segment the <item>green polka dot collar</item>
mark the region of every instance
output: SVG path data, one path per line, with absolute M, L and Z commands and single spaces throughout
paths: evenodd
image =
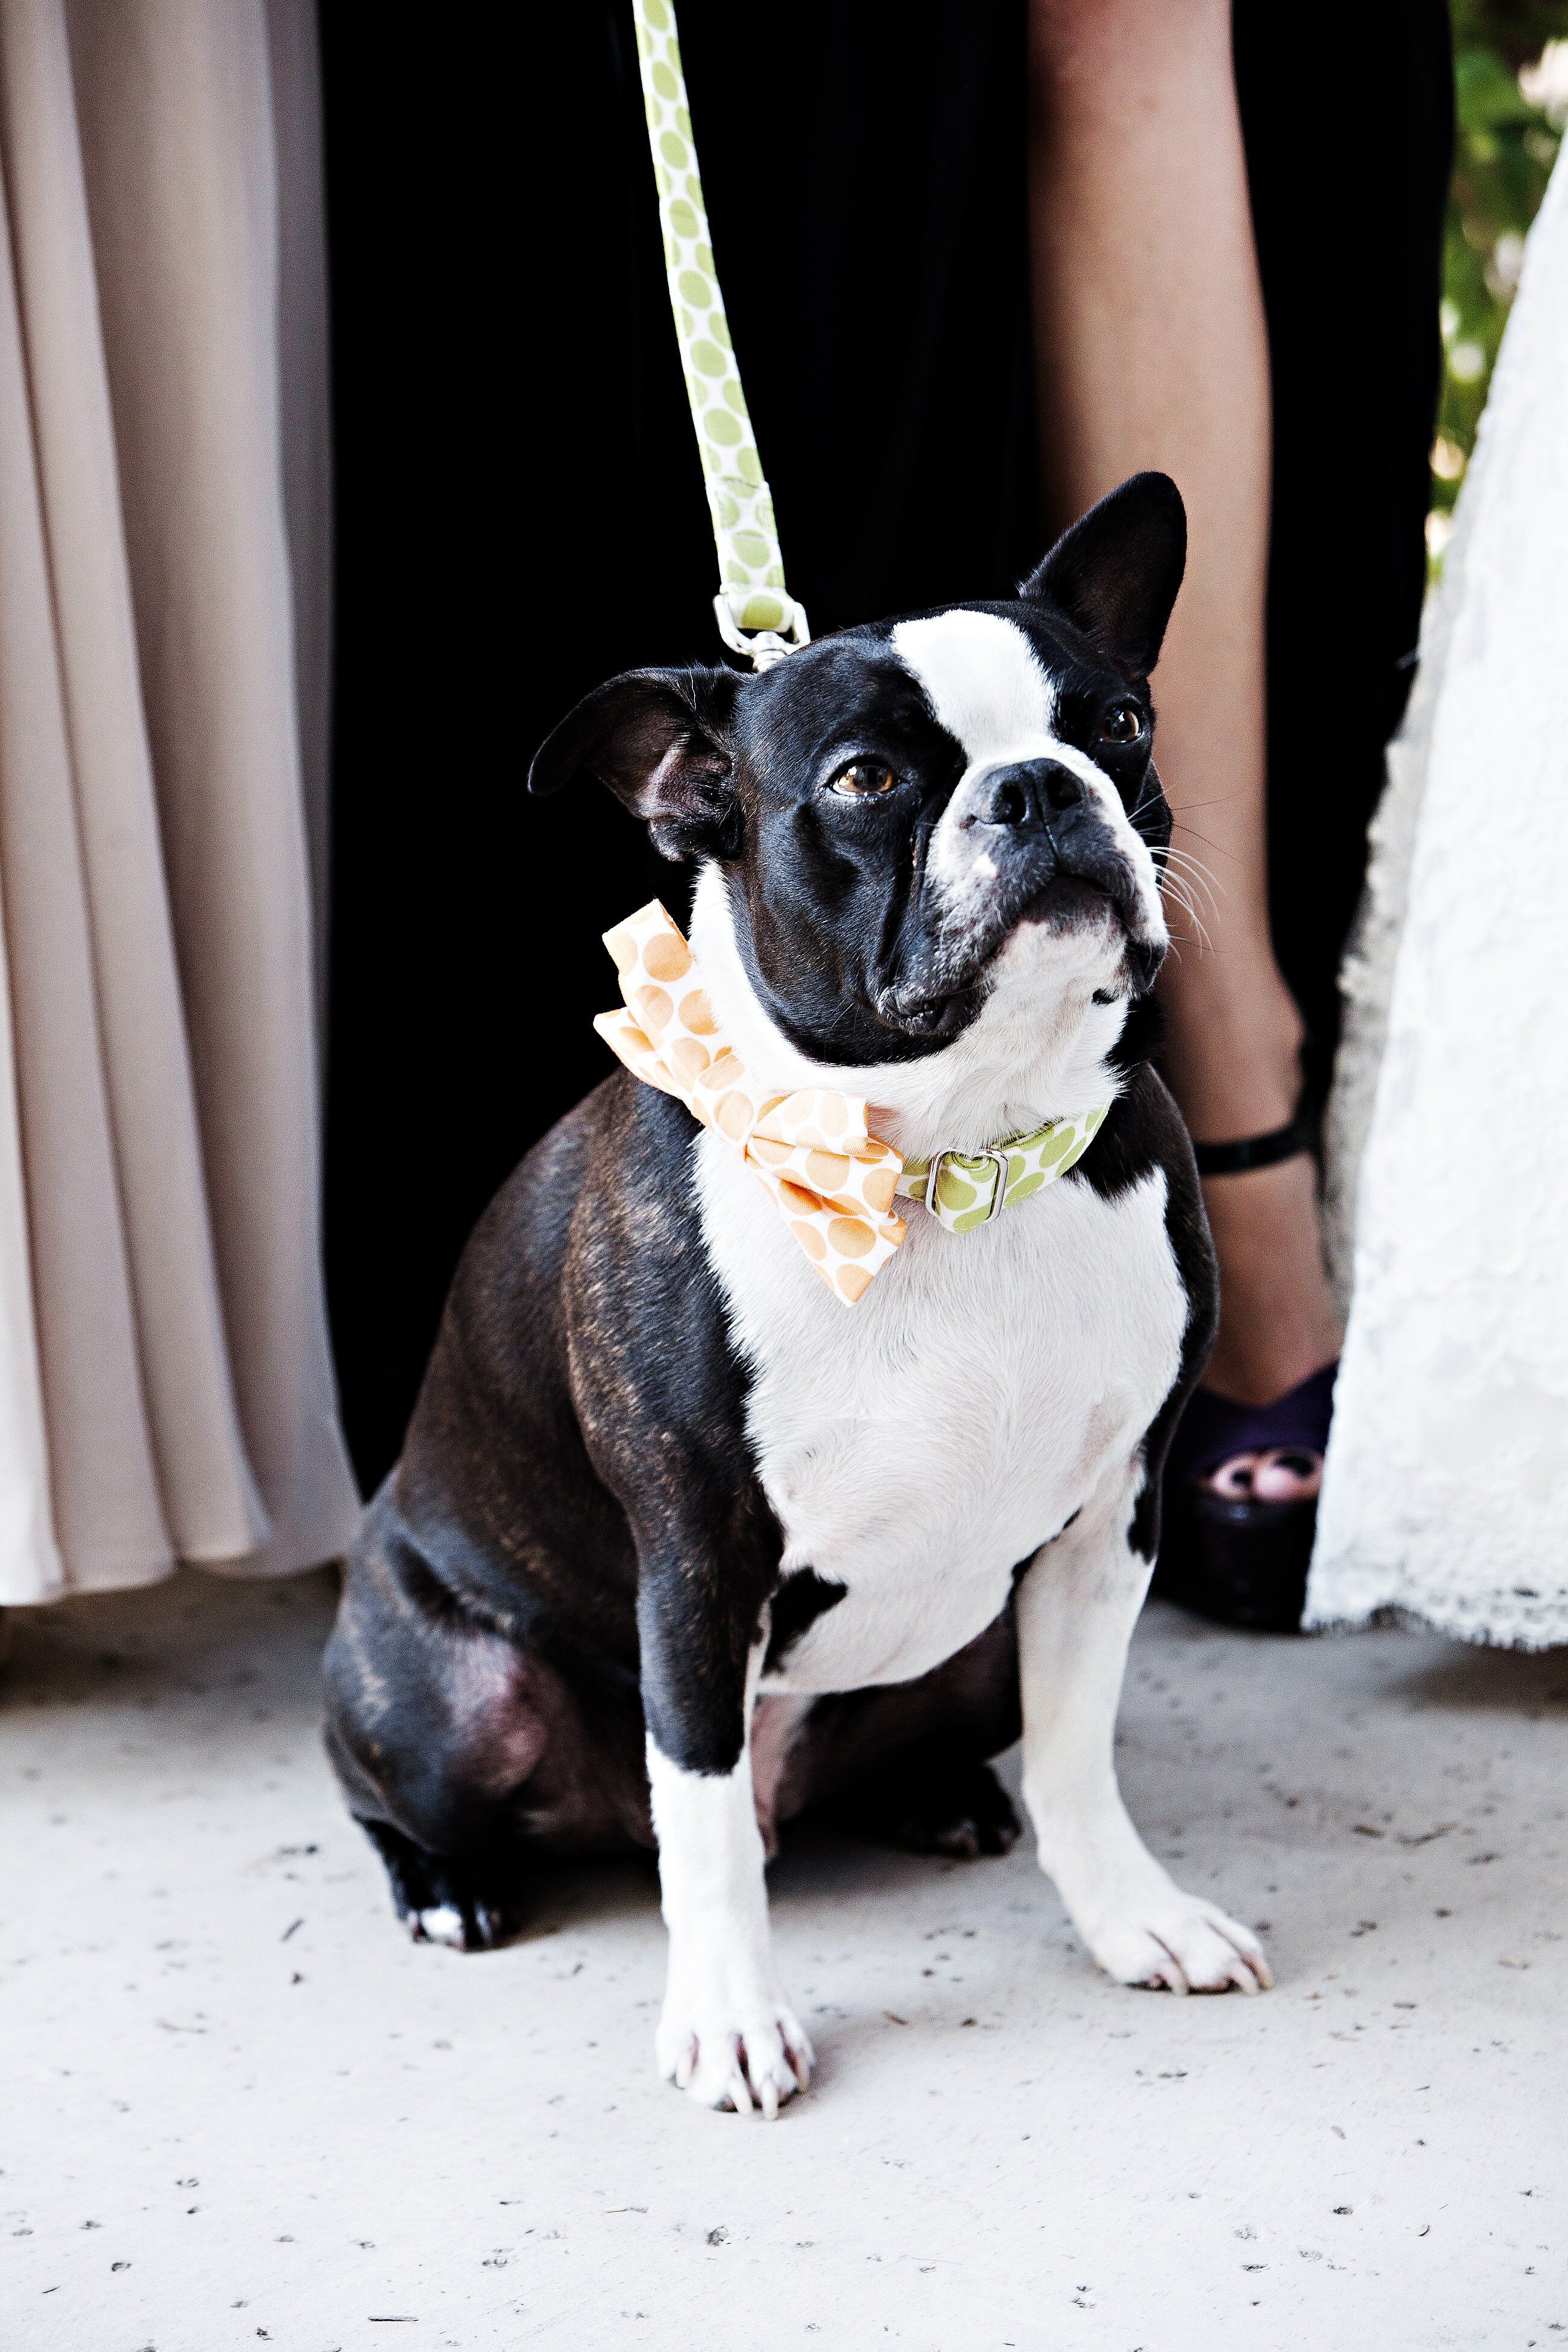
M 715 268 L 671 0 L 631 0 L 673 316 L 710 504 L 721 584 L 714 604 L 721 634 L 727 645 L 763 669 L 810 639 L 804 609 L 788 594 L 771 496 L 747 411 Z
M 928 1160 L 907 1160 L 895 1193 L 920 1202 L 950 1231 L 962 1234 L 985 1223 L 1003 1208 L 1027 1198 L 1067 1173 L 1085 1153 L 1110 1108 L 1104 1103 L 1082 1113 L 1051 1120 L 1030 1132 L 1006 1139 L 973 1156 L 945 1150 Z

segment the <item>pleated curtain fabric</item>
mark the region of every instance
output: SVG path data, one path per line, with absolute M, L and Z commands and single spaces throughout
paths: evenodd
M 324 834 L 329 534 L 325 306 L 315 21 L 311 0 L 0 0 L 0 1603 L 152 1581 L 181 1559 L 249 1572 L 285 1572 L 336 1555 L 353 1531 L 359 1503 L 340 1433 L 320 1269 L 317 893 Z

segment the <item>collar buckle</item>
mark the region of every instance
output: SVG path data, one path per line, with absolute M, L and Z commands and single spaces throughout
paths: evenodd
M 961 1153 L 947 1148 L 934 1154 L 930 1162 L 925 1205 L 933 1215 L 938 1214 L 937 1190 L 940 1172 L 944 1162 L 950 1160 L 970 1162 L 989 1160 L 996 1168 L 997 1179 L 990 1203 L 981 1223 L 988 1223 L 999 1213 L 1003 1206 L 1008 1181 L 1008 1147 L 1003 1143 L 971 1153 Z

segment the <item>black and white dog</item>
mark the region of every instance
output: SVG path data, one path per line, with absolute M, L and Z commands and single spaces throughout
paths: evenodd
M 1146 473 L 1102 501 L 1062 539 L 1012 603 L 962 605 L 838 634 L 750 678 L 724 670 L 629 673 L 587 697 L 538 754 L 536 792 L 597 776 L 646 823 L 665 855 L 698 864 L 690 941 L 722 1025 L 770 1088 L 835 1087 L 869 1099 L 876 1132 L 907 1156 L 971 1151 L 1109 1099 L 1105 1124 L 1071 1173 L 963 1234 L 911 1208 L 907 1239 L 856 1307 L 835 1299 L 733 1147 L 668 1096 L 617 1072 L 531 1151 L 481 1220 L 459 1268 L 401 1462 L 367 1515 L 328 1655 L 331 1754 L 416 1933 L 473 1948 L 500 1940 L 525 1885 L 527 1855 L 657 1843 L 670 1953 L 658 2063 L 701 2103 L 773 2114 L 813 2063 L 772 1956 L 763 1864 L 779 1819 L 834 1802 L 928 1851 L 1003 1851 L 1018 1826 L 985 1762 L 1018 1737 L 1039 1856 L 1100 1965 L 1128 1983 L 1251 1991 L 1271 1980 L 1253 1935 L 1173 1882 L 1144 1848 L 1120 1800 L 1111 1748 L 1125 1654 L 1157 1546 L 1160 1473 L 1170 1432 L 1211 1344 L 1216 1280 L 1187 1136 L 1154 1073 L 1150 989 L 1168 943 L 1159 882 L 1171 820 L 1153 763 L 1148 682 L 1184 566 L 1185 516 L 1173 483 Z

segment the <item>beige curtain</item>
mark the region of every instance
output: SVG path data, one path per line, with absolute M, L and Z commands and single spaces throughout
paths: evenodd
M 320 1271 L 317 939 L 326 742 L 328 483 L 319 104 L 312 0 L 0 0 L 0 1603 L 150 1581 L 182 1559 L 251 1572 L 279 1572 L 332 1557 L 351 1534 L 359 1507 L 339 1428 Z

